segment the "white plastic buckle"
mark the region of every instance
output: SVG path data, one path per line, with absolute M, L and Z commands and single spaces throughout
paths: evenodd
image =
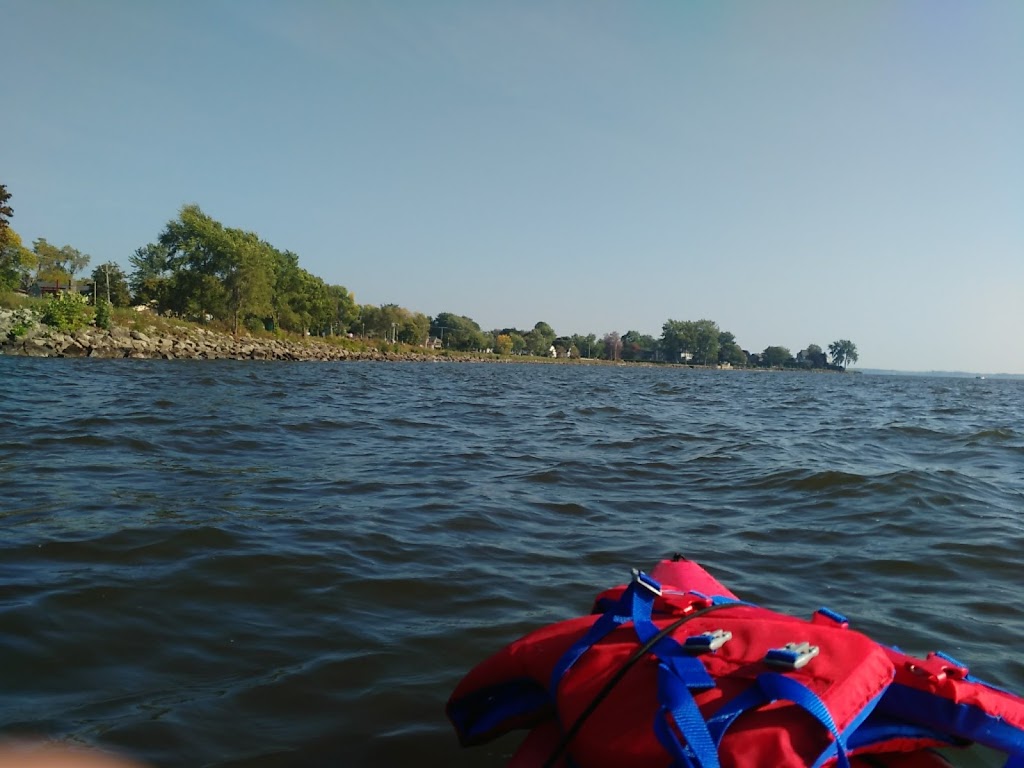
M 771 666 L 791 670 L 802 668 L 812 659 L 819 655 L 819 647 L 810 645 L 807 641 L 800 643 L 789 643 L 781 648 L 772 649 L 768 651 L 764 658 L 764 662 Z
M 720 648 L 733 637 L 732 632 L 722 629 L 718 629 L 711 632 L 701 634 L 689 637 L 684 641 L 683 648 L 688 652 L 698 654 L 717 651 Z

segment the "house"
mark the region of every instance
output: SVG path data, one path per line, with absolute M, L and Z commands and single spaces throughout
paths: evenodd
M 65 291 L 69 291 L 73 289 L 73 283 L 66 283 L 59 281 L 36 280 L 29 288 L 28 294 L 37 298 L 44 296 L 53 296 Z

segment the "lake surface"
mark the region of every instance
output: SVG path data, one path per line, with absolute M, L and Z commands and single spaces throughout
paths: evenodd
M 806 616 L 823 603 L 851 617 L 854 626 L 914 653 L 940 649 L 969 662 L 975 675 L 1024 691 L 1024 381 L 700 371 L 684 369 L 530 365 L 41 360 L 0 358 L 0 734 L 35 734 L 112 747 L 157 766 L 501 766 L 518 740 L 461 751 L 442 713 L 449 692 L 470 666 L 532 628 L 588 611 L 593 595 L 677 550 L 701 562 L 742 597 Z M 998 765 L 991 754 L 955 758 L 959 765 Z

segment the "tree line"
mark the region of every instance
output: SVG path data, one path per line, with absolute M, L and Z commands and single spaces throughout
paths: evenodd
M 225 226 L 203 212 L 197 204 L 184 205 L 153 242 L 140 247 L 128 258 L 132 269 L 126 274 L 116 262 L 102 263 L 91 272 L 92 294 L 116 306 L 147 305 L 156 311 L 199 322 L 217 322 L 234 332 L 267 330 L 321 336 L 346 335 L 410 345 L 439 347 L 459 351 L 572 358 L 683 363 L 701 366 L 843 368 L 858 361 L 856 345 L 842 338 L 829 345 L 827 354 L 815 343 L 793 355 L 785 346 L 771 346 L 755 354 L 741 348 L 734 335 L 711 320 L 665 320 L 660 338 L 631 330 L 624 333 L 560 335 L 544 320 L 525 330 L 512 327 L 484 330 L 471 318 L 448 311 L 432 317 L 394 304 L 359 305 L 347 287 L 329 284 L 301 267 L 296 253 L 278 249 L 251 232 Z M 57 247 L 40 237 L 28 249 L 8 223 L 13 213 L 7 188 L 0 184 L 0 291 L 27 290 L 33 285 L 69 286 L 92 259 L 69 245 Z

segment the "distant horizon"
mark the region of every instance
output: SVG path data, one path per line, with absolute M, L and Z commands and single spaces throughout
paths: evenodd
M 1023 375 L 1024 283 L 1024 100 L 1010 98 L 1024 69 L 1024 4 L 989 1 L 967 5 L 928 3 L 824 5 L 804 0 L 741 7 L 710 4 L 640 7 L 571 2 L 557 6 L 444 0 L 424 5 L 211 3 L 137 4 L 126 0 L 1 2 L 7 33 L 3 54 L 8 112 L 0 155 L 0 180 L 14 196 L 12 226 L 27 244 L 40 237 L 126 268 L 134 250 L 151 242 L 184 204 L 195 202 L 210 216 L 298 254 L 303 269 L 353 292 L 358 304 L 394 304 L 432 316 L 446 311 L 472 318 L 484 329 L 550 324 L 561 335 L 636 331 L 658 337 L 665 320 L 713 320 L 752 353 L 777 345 L 796 351 L 842 338 L 856 342 L 863 367 L 912 372 L 958 368 Z
M 1001 372 L 990 372 L 982 371 L 978 372 L 955 370 L 933 370 L 921 371 L 890 369 L 866 368 L 862 369 L 858 367 L 848 372 L 857 372 L 867 375 L 903 375 L 926 376 L 930 375 L 954 378 L 981 377 L 999 379 L 1024 379 L 1024 374 Z

